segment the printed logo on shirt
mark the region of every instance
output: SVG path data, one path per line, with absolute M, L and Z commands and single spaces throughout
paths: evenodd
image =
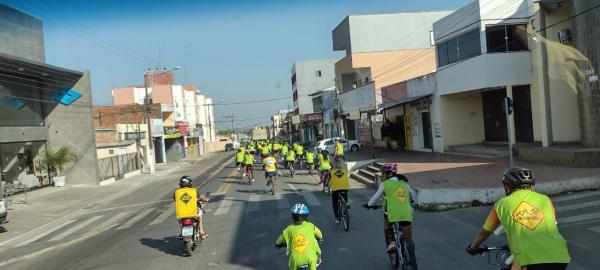
M 406 191 L 402 188 L 398 188 L 394 193 L 394 196 L 402 202 L 407 202 L 408 200 L 408 195 Z
M 186 204 L 192 199 L 190 195 L 186 192 L 184 194 L 183 193 L 181 197 L 180 195 L 180 200 L 182 201 Z
M 512 217 L 514 221 L 524 226 L 530 230 L 534 231 L 542 221 L 545 216 L 542 211 L 538 209 L 530 204 L 524 201 L 523 200 L 513 212 Z
M 339 178 L 340 178 L 344 176 L 345 174 L 346 173 L 341 170 L 337 170 L 333 173 Z
M 309 243 L 308 239 L 301 234 L 297 234 L 294 238 L 293 240 L 292 247 L 293 250 L 301 254 L 303 254 L 308 246 L 310 244 Z

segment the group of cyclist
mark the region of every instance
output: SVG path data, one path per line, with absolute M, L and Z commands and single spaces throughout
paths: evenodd
M 498 226 L 503 226 L 508 238 L 508 248 L 514 256 L 513 269 L 530 270 L 542 269 L 553 270 L 564 270 L 571 261 L 565 240 L 558 230 L 554 207 L 549 197 L 533 191 L 535 180 L 532 172 L 526 168 L 515 167 L 506 171 L 502 177 L 502 184 L 507 195 L 495 203 L 482 229 L 465 251 L 472 255 L 482 252 L 480 246 Z M 332 166 L 328 151 L 319 151 L 315 154 L 304 150 L 301 145 L 276 142 L 261 141 L 247 144 L 239 149 L 235 159 L 239 169 L 254 165 L 254 156 L 259 150 L 265 172 L 265 177 L 274 176 L 277 182 L 278 170 L 277 159 L 287 162 L 287 166 L 293 166 L 301 158 L 305 158 L 310 171 L 316 164 L 319 171 L 319 182 L 325 186 L 330 187 L 333 211 L 336 224 L 340 219 L 337 202 L 340 195 L 347 201 L 349 186 L 347 169 L 343 163 L 337 162 Z M 414 195 L 406 177 L 397 173 L 397 164 L 387 163 L 380 167 L 381 181 L 376 192 L 363 207 L 368 208 L 376 208 L 379 200 L 384 211 L 383 233 L 388 252 L 393 252 L 402 247 L 396 246 L 392 224 L 398 224 L 407 245 L 412 269 L 417 269 L 415 246 L 412 232 Z M 277 248 L 287 247 L 290 269 L 316 269 L 320 261 L 321 251 L 319 243 L 323 238 L 323 233 L 316 225 L 308 221 L 309 207 L 300 203 L 291 208 L 292 224 L 286 227 L 275 242 Z M 343 146 L 335 146 L 334 161 L 343 158 Z M 206 232 L 201 228 L 204 238 Z M 250 168 L 247 173 L 254 173 Z

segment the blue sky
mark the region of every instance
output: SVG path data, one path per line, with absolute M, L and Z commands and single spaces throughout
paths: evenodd
M 306 0 L 302 1 L 280 0 L 231 0 L 198 1 L 182 0 L 163 1 L 141 0 L 126 1 L 24 0 L 0 0 L 0 2 L 31 14 L 43 20 L 45 33 L 46 57 L 48 63 L 74 69 L 90 69 L 92 76 L 93 101 L 97 104 L 110 104 L 112 87 L 141 84 L 143 80 L 143 71 L 148 68 L 181 66 L 175 75 L 176 83 L 195 83 L 205 95 L 227 102 L 237 102 L 250 100 L 286 97 L 290 99 L 274 102 L 216 107 L 217 122 L 225 116 L 234 114 L 240 118 L 266 117 L 237 124 L 243 126 L 268 123 L 268 115 L 291 104 L 290 68 L 294 60 L 343 56 L 343 52 L 333 52 L 331 48 L 331 31 L 346 15 L 390 12 L 457 9 L 471 0 Z

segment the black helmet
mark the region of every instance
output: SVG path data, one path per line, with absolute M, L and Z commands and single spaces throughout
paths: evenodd
M 186 175 L 187 176 L 182 176 L 179 181 L 179 185 L 181 188 L 186 187 L 192 187 L 192 179 L 191 177 Z
M 507 170 L 503 175 L 502 179 L 502 183 L 514 189 L 517 188 L 531 187 L 531 186 L 535 185 L 535 181 L 533 172 L 529 169 L 518 167 L 514 167 Z

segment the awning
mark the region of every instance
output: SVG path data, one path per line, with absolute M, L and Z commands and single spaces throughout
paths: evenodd
M 425 99 L 431 96 L 431 94 L 426 94 L 428 95 L 423 95 L 412 97 L 397 101 L 388 102 L 381 104 L 379 110 L 386 110 L 394 108 L 405 104 L 410 103 L 424 99 Z
M 54 93 L 60 92 L 66 89 L 72 88 L 83 75 L 82 72 L 71 70 L 21 58 L 2 53 L 0 53 L 0 84 L 5 85 L 11 88 L 17 88 L 29 87 L 39 89 L 43 92 Z M 13 95 L 19 96 L 18 91 Z

